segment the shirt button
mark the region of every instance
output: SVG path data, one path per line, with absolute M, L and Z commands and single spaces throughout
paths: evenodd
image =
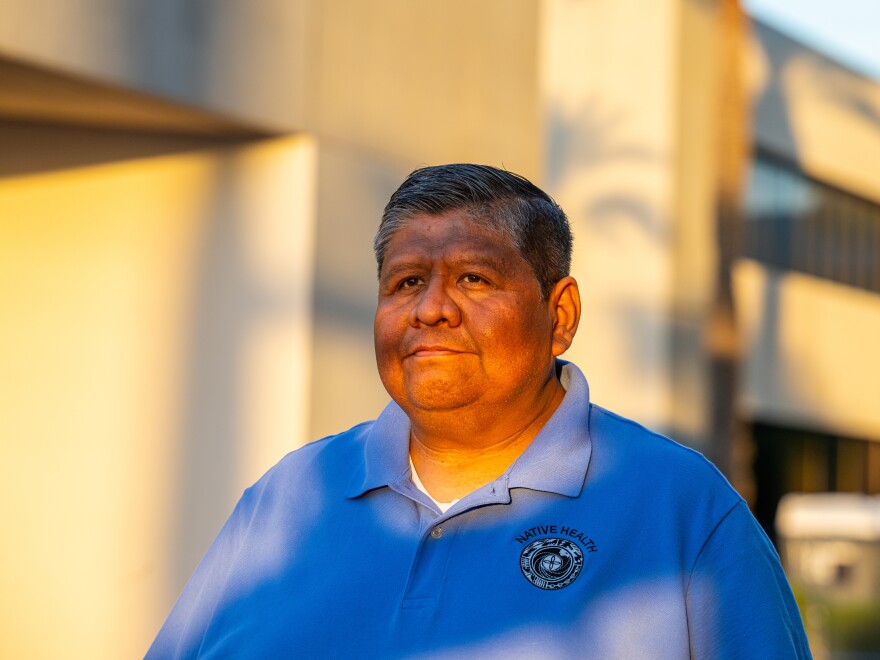
M 432 530 L 430 534 L 432 538 L 436 540 L 441 538 L 443 534 L 443 531 L 441 527 L 437 527 Z

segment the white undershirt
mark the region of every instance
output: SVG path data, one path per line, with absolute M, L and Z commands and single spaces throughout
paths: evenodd
M 411 471 L 411 479 L 413 483 L 418 489 L 429 497 L 436 505 L 444 514 L 449 508 L 461 499 L 456 499 L 449 502 L 438 502 L 427 490 L 419 477 L 410 455 L 409 460 Z M 564 370 L 560 377 L 560 383 L 567 392 L 569 384 L 569 376 Z
M 436 505 L 443 514 L 453 505 L 460 500 L 456 499 L 449 502 L 439 502 L 427 491 L 418 474 L 415 468 L 411 456 L 410 458 L 411 478 L 413 483 L 418 489 L 429 497 Z

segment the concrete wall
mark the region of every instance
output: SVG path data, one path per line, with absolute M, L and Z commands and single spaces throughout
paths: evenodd
M 185 2 L 169 0 L 0 0 L 0 54 L 9 58 L 39 65 L 76 77 L 83 77 L 168 99 L 180 104 L 208 109 L 244 122 L 279 130 L 289 130 L 303 127 L 310 85 L 309 66 L 310 35 L 314 33 L 311 14 L 313 3 L 303 0 L 224 0 L 216 2 Z
M 676 101 L 676 139 L 673 219 L 674 225 L 670 246 L 674 265 L 672 270 L 670 344 L 672 393 L 669 414 L 669 429 L 673 437 L 711 455 L 713 438 L 710 433 L 712 397 L 707 328 L 716 293 L 718 260 L 717 227 L 719 163 L 718 140 L 723 122 L 731 120 L 720 100 L 720 86 L 719 2 L 690 0 L 680 4 Z
M 542 102 L 544 141 L 544 182 L 572 220 L 575 236 L 573 273 L 580 283 L 584 316 L 575 342 L 567 356 L 585 369 L 596 402 L 670 432 L 673 428 L 673 288 L 676 268 L 674 247 L 677 240 L 678 103 L 681 3 L 676 0 L 656 2 L 551 0 L 542 5 Z
M 880 83 L 862 76 L 760 24 L 754 24 L 754 37 L 749 50 L 755 101 L 755 141 L 757 145 L 795 162 L 808 174 L 876 202 L 880 202 L 880 179 L 876 175 L 880 161 Z
M 385 0 L 378 4 L 352 0 L 315 1 L 312 11 L 316 12 L 310 66 L 314 80 L 305 127 L 326 139 L 384 158 L 393 160 L 407 172 L 420 165 L 453 162 L 484 162 L 505 166 L 528 177 L 540 177 L 541 139 L 537 93 L 539 0 L 454 0 L 441 3 Z
M 880 408 L 876 404 L 880 387 L 880 352 L 876 349 L 880 328 L 880 295 L 799 274 L 780 272 L 746 260 L 736 270 L 737 298 L 746 350 L 744 388 L 741 401 L 744 413 L 752 419 L 880 441 Z M 852 72 L 764 26 L 756 25 L 750 51 L 755 101 L 755 130 L 757 146 L 784 157 L 809 175 L 870 200 L 880 201 L 880 84 Z
M 371 334 L 375 274 L 370 242 L 388 195 L 415 166 L 452 161 L 486 162 L 520 172 L 551 192 L 571 216 L 576 236 L 575 274 L 582 286 L 585 319 L 569 357 L 586 369 L 596 401 L 695 443 L 703 437 L 705 379 L 699 330 L 711 294 L 713 186 L 713 40 L 714 2 L 699 0 L 501 0 L 434 2 L 341 0 L 227 0 L 205 4 L 162 0 L 0 0 L 0 172 L 0 512 L 10 532 L 0 550 L 0 657 L 127 657 L 142 654 L 190 572 L 244 488 L 287 451 L 376 415 L 387 400 L 375 373 Z M 768 347 L 761 307 L 769 279 L 748 275 L 740 293 L 751 345 Z M 825 155 L 829 142 L 803 132 L 809 170 L 870 187 L 840 156 L 835 166 Z M 849 104 L 860 144 L 872 144 L 873 88 L 867 86 Z M 801 101 L 755 83 L 767 107 L 794 108 Z M 750 377 L 746 401 L 772 402 L 760 369 Z M 848 297 L 847 316 L 873 328 L 865 297 Z M 839 358 L 869 388 L 870 363 Z M 804 111 L 789 122 L 793 144 L 800 144 Z M 878 171 L 869 153 L 858 151 L 859 172 Z M 826 363 L 820 383 L 847 382 Z M 810 307 L 801 296 L 784 310 Z M 805 327 L 798 310 L 787 328 Z M 800 351 L 817 349 L 799 334 Z M 859 433 L 875 426 L 862 415 Z M 830 337 L 851 337 L 836 325 Z
M 225 0 L 214 2 L 163 0 L 0 0 L 0 56 L 167 99 L 270 131 L 304 131 L 403 160 L 411 168 L 419 163 L 470 160 L 490 161 L 535 177 L 540 149 L 536 100 L 538 0 L 452 0 L 438 4 L 393 0 L 369 3 L 354 0 Z
M 781 273 L 744 259 L 736 270 L 737 290 L 747 357 L 742 405 L 747 415 L 761 421 L 858 438 L 880 441 L 880 414 L 877 403 L 880 396 L 880 352 L 876 349 L 880 330 L 880 295 L 796 273 Z
M 316 367 L 312 377 L 311 438 L 335 433 L 377 415 L 388 400 L 376 373 L 372 339 L 372 322 L 376 293 L 376 273 L 371 242 L 389 195 L 410 171 L 421 166 L 452 162 L 481 162 L 505 167 L 541 182 L 538 83 L 538 2 L 532 0 L 430 3 L 390 0 L 381 4 L 344 1 L 316 3 L 314 67 L 317 82 L 310 125 L 320 140 L 313 355 Z
M 487 161 L 534 177 L 539 171 L 536 1 L 431 4 L 392 0 L 381 3 L 241 1 L 198 3 L 146 0 L 0 1 L 0 314 L 0 497 L 0 511 L 10 531 L 0 549 L 0 657 L 136 657 L 144 652 L 190 573 L 244 489 L 290 449 L 378 414 L 388 398 L 376 377 L 371 337 L 376 275 L 370 245 L 383 205 L 405 175 L 419 165 L 457 160 Z
M 309 139 L 289 138 L 233 144 L 0 122 L 0 186 L 0 439 L 0 513 L 6 529 L 0 553 L 0 656 L 11 658 L 110 658 L 142 655 L 185 580 L 244 488 L 307 433 L 311 322 L 310 304 L 316 180 L 315 147 Z

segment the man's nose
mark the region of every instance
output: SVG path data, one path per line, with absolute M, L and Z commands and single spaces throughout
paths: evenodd
M 427 325 L 432 326 L 444 321 L 451 326 L 457 326 L 461 321 L 461 311 L 450 295 L 446 288 L 446 284 L 440 276 L 429 279 L 410 311 L 409 322 L 411 326 Z

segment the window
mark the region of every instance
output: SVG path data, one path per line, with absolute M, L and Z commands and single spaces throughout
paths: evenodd
M 760 152 L 753 162 L 745 198 L 745 222 L 743 230 L 743 256 L 786 270 L 793 270 L 880 293 L 880 205 L 811 179 L 791 166 Z

